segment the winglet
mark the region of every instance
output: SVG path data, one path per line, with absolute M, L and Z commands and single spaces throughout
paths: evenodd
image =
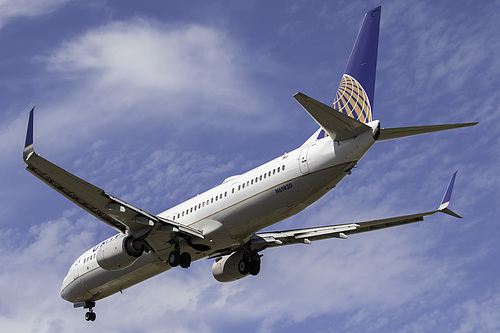
M 27 162 L 30 156 L 34 153 L 33 140 L 33 129 L 34 115 L 34 111 L 35 107 L 33 107 L 30 112 L 29 115 L 29 120 L 27 130 L 25 145 L 23 153 L 23 158 L 25 162 Z
M 445 193 L 442 201 L 438 209 L 438 211 L 442 212 L 447 214 L 458 218 L 463 218 L 446 207 L 450 206 L 449 205 L 454 184 L 456 176 L 456 175 L 458 171 L 456 171 L 452 176 L 452 177 Z

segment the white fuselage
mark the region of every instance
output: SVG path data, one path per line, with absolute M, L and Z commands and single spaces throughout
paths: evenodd
M 202 243 L 210 246 L 212 250 L 205 252 L 198 252 L 181 241 L 180 245 L 184 251 L 190 252 L 193 261 L 203 258 L 219 250 L 228 248 L 236 244 L 244 244 L 258 231 L 296 214 L 320 198 L 339 183 L 375 142 L 370 131 L 366 131 L 354 138 L 339 142 L 334 141 L 329 137 L 307 143 L 295 150 L 258 167 L 242 175 L 228 178 L 224 183 L 159 214 L 160 217 L 175 221 L 203 231 L 205 238 Z M 172 268 L 165 261 L 166 256 L 173 248 L 172 243 L 155 243 L 156 253 L 144 253 L 135 263 L 121 270 L 105 270 L 98 265 L 95 254 L 101 243 L 85 252 L 75 261 L 64 279 L 61 290 L 61 297 L 72 303 L 87 300 L 99 300 Z

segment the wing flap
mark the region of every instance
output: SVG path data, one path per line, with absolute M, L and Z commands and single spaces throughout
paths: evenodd
M 349 231 L 357 229 L 357 224 L 346 224 L 344 225 L 340 225 L 319 227 L 302 229 L 291 230 L 279 232 L 260 233 L 253 236 L 251 240 L 251 244 L 254 249 L 259 248 L 287 245 L 300 243 L 304 243 L 308 244 L 313 241 L 331 238 L 346 238 L 345 233 Z

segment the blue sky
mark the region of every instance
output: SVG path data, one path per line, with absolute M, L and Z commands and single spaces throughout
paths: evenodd
M 204 332 L 361 332 L 496 332 L 500 330 L 500 302 L 498 222 L 500 123 L 499 1 L 477 3 L 461 1 L 250 1 L 234 3 L 219 1 L 8 1 L 0 2 L 0 151 L 3 157 L 0 166 L 0 220 L 0 328 L 26 332 L 86 331 L 129 332 L 141 331 Z M 59 287 L 69 266 L 78 255 L 115 231 L 93 218 L 25 171 L 21 157 L 29 109 L 36 105 L 35 145 L 39 154 L 112 194 L 156 214 L 221 182 L 226 177 L 246 171 L 302 144 L 317 127 L 291 96 L 298 90 L 330 105 L 366 10 L 383 4 L 373 117 L 387 127 L 478 121 L 477 127 L 375 144 L 355 170 L 337 188 L 301 214 L 274 226 L 274 230 L 359 221 L 437 208 L 451 173 L 459 170 L 451 207 L 465 217 L 460 221 L 444 215 L 430 217 L 423 223 L 350 237 L 264 251 L 261 275 L 222 285 L 211 276 L 211 260 L 198 261 L 188 270 L 175 269 L 97 303 L 97 322 L 84 322 L 84 312 L 59 298 Z

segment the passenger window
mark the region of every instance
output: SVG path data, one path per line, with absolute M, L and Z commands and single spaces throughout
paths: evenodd
M 243 190 L 245 187 L 245 183 L 243 183 L 242 186 Z
M 235 190 L 234 187 L 232 190 L 232 194 L 234 194 Z
M 267 175 L 267 173 L 264 174 L 264 179 L 266 179 Z
M 224 197 L 227 197 L 227 190 L 224 194 Z
M 285 165 L 283 165 L 282 168 L 283 172 L 285 169 Z
M 254 181 L 253 178 L 251 181 L 251 185 L 253 185 Z
M 211 203 L 215 202 L 214 201 L 214 198 L 211 198 Z
M 249 181 L 248 180 L 246 184 L 248 188 L 249 185 Z
M 183 210 L 182 215 L 183 217 L 185 213 L 185 212 Z
M 277 172 L 275 171 L 277 170 L 273 169 L 273 175 Z
M 271 171 L 269 171 L 268 174 L 269 178 L 271 175 Z
M 216 196 L 215 199 L 215 201 L 218 201 L 218 196 Z
M 264 176 L 260 175 L 259 180 L 262 181 L 263 177 Z

